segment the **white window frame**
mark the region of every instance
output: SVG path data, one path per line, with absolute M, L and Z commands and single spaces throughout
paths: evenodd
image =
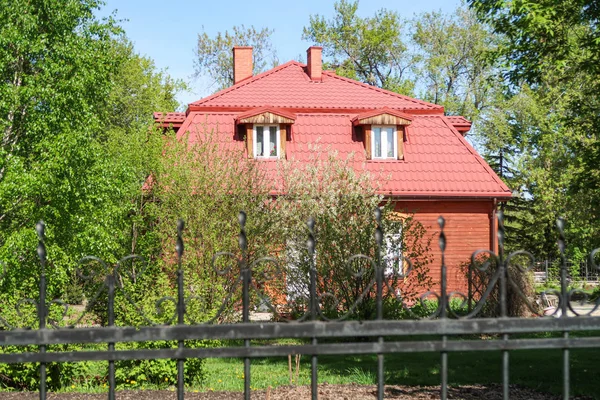
M 371 127 L 371 159 L 398 159 L 398 134 L 397 127 L 392 125 L 375 125 Z M 376 156 L 375 147 L 375 129 L 380 128 L 381 130 L 391 128 L 393 131 L 393 149 L 394 147 L 393 157 L 387 157 L 388 147 L 387 134 L 381 136 L 381 152 L 382 156 L 378 157 Z
M 383 258 L 385 267 L 384 270 L 384 274 L 389 277 L 393 276 L 395 274 L 398 276 L 403 277 L 405 272 L 404 267 L 404 262 L 402 240 L 402 231 L 395 233 L 389 233 L 384 236 L 385 254 Z
M 279 125 L 273 124 L 255 124 L 253 127 L 253 149 L 255 158 L 264 159 L 276 159 L 280 158 L 280 129 Z M 276 155 L 274 156 L 269 155 L 265 156 L 258 156 L 257 130 L 258 126 L 263 128 L 263 150 L 266 143 L 271 143 L 264 140 L 264 132 L 270 132 L 270 127 L 276 127 Z M 270 153 L 270 151 L 264 153 Z

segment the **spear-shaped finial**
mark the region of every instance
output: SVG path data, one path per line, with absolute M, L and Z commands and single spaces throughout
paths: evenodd
M 184 245 L 182 237 L 182 233 L 185 225 L 183 220 L 179 219 L 177 223 L 177 237 L 176 248 L 177 256 L 180 261 L 184 252 Z
M 307 222 L 307 226 L 309 230 L 309 236 L 307 241 L 307 245 L 309 253 L 310 255 L 314 254 L 315 248 L 316 243 L 315 242 L 314 227 L 315 229 L 315 221 L 313 217 L 310 217 Z
M 558 245 L 560 253 L 564 256 L 565 251 L 566 247 L 566 242 L 564 230 L 565 226 L 565 220 L 561 217 L 559 217 L 556 222 L 556 226 L 557 226 L 559 232 Z
M 375 218 L 377 223 L 377 227 L 375 231 L 375 239 L 378 246 L 381 246 L 383 242 L 383 233 L 381 225 L 381 219 L 382 215 L 381 210 L 378 206 L 375 210 Z
M 498 240 L 498 245 L 499 249 L 503 249 L 504 247 L 505 237 L 504 216 L 503 211 L 499 210 L 497 214 L 498 226 L 497 236 Z
M 36 225 L 36 229 L 39 241 L 37 248 L 37 252 L 42 268 L 42 273 L 46 272 L 45 271 L 45 267 L 47 255 L 46 248 L 44 243 L 45 239 L 45 224 L 41 219 Z
M 238 219 L 240 226 L 240 233 L 238 239 L 239 246 L 241 250 L 245 252 L 247 249 L 247 239 L 245 230 L 245 226 L 247 217 L 245 212 L 244 211 L 240 211 L 238 215 Z
M 445 220 L 443 216 L 439 216 L 441 217 L 438 217 L 438 225 L 440 226 L 441 232 L 440 230 L 439 241 L 439 246 L 442 252 L 444 252 L 446 247 L 446 236 L 444 232 L 445 222 Z

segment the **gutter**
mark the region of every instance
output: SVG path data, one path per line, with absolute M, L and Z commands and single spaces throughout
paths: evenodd
M 506 194 L 502 193 L 500 198 L 497 193 L 492 194 L 478 195 L 469 194 L 471 195 L 434 195 L 430 194 L 426 195 L 422 194 L 404 195 L 378 193 L 383 195 L 385 199 L 398 200 L 410 200 L 429 201 L 452 200 L 458 201 L 479 200 L 486 200 L 494 201 L 495 205 L 498 202 L 504 202 L 508 201 L 512 198 L 512 194 Z

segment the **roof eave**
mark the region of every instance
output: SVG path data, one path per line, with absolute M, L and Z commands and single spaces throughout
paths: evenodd
M 481 193 L 471 192 L 395 192 L 383 192 L 383 191 L 378 193 L 387 198 L 398 200 L 410 200 L 414 199 L 425 200 L 470 200 L 495 199 L 499 201 L 509 201 L 512 197 L 512 192 L 485 192 Z

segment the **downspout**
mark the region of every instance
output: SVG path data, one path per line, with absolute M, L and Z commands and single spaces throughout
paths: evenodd
M 490 236 L 491 234 L 490 241 L 490 249 L 495 253 L 497 253 L 498 249 L 497 248 L 497 239 L 496 222 L 497 216 L 496 218 L 497 208 L 497 198 L 493 198 L 493 207 L 491 216 L 490 227 Z

